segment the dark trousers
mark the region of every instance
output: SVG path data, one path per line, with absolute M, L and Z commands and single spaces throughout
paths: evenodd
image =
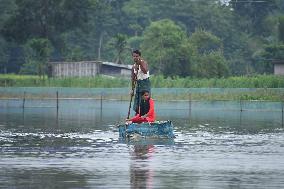
M 146 79 L 142 80 L 137 80 L 136 88 L 135 93 L 133 109 L 137 114 L 139 110 L 139 106 L 142 98 L 142 91 L 148 90 L 151 95 L 151 84 L 149 78 Z

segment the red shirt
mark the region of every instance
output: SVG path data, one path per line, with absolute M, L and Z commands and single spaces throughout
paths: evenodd
M 150 107 L 146 117 L 145 118 L 140 116 L 140 114 L 141 113 L 137 114 L 132 118 L 130 120 L 135 123 L 148 122 L 154 122 L 156 117 L 154 107 L 154 101 L 151 97 L 149 100 L 149 105 Z M 139 111 L 140 113 L 140 109 Z

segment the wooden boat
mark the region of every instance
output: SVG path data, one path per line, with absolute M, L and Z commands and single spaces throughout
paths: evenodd
M 173 138 L 175 137 L 173 131 L 173 125 L 171 121 L 158 121 L 154 122 L 150 122 L 144 123 L 137 124 L 139 123 L 132 123 L 128 125 L 126 124 L 120 125 L 118 126 L 119 130 L 119 137 L 124 138 L 130 138 L 136 136 L 134 135 L 138 135 L 144 137 L 158 137 Z

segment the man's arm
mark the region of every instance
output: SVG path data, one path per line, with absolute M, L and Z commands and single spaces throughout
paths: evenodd
M 135 83 L 137 80 L 137 73 L 138 65 L 134 64 L 131 70 L 131 77 L 132 85 L 132 89 L 133 91 L 135 87 Z
M 126 119 L 126 121 L 131 121 L 135 120 L 140 117 L 140 114 L 136 114 L 136 115 L 129 119 Z
M 148 70 L 148 65 L 146 61 L 141 59 L 140 59 L 137 61 L 140 66 L 140 67 L 144 74 L 147 74 Z

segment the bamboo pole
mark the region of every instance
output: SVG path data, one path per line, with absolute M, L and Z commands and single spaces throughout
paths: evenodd
M 100 108 L 101 112 L 102 110 L 103 106 L 102 108 L 103 104 L 103 93 L 101 91 L 100 104 Z
M 284 102 L 283 101 L 281 102 L 282 108 L 282 128 L 284 127 L 284 123 L 283 125 L 284 119 L 284 114 L 283 116 L 284 108 Z
M 57 111 L 58 113 L 59 105 L 59 94 L 57 90 L 56 93 L 56 105 Z
M 22 106 L 23 110 L 25 108 L 26 94 L 25 90 L 24 93 Z
M 192 97 L 190 92 L 188 98 L 189 96 L 189 101 L 188 99 L 189 103 L 189 119 L 191 115 L 192 103 Z

